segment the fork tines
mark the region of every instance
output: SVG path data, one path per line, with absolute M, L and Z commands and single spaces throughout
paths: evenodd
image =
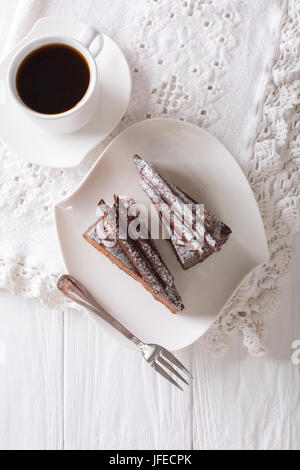
M 157 356 L 151 366 L 161 375 L 172 384 L 182 391 L 183 389 L 168 373 L 166 369 L 183 382 L 187 385 L 189 385 L 188 381 L 179 374 L 179 373 L 173 366 L 177 367 L 182 371 L 191 379 L 193 379 L 192 375 L 184 365 L 172 354 L 168 351 L 163 348 Z

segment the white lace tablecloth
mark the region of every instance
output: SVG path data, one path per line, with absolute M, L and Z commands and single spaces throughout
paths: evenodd
M 142 119 L 160 116 L 186 120 L 206 128 L 228 147 L 246 172 L 259 204 L 263 216 L 271 254 L 270 261 L 251 275 L 226 307 L 203 341 L 214 353 L 224 353 L 230 332 L 239 329 L 250 353 L 258 355 L 263 353 L 265 332 L 278 295 L 278 281 L 290 266 L 293 259 L 292 236 L 299 227 L 299 102 L 299 48 L 300 0 L 266 0 L 245 2 L 240 0 L 141 0 L 137 3 L 130 0 L 85 0 L 25 0 L 18 3 L 12 25 L 7 34 L 5 45 L 6 51 L 29 30 L 40 16 L 72 16 L 100 28 L 120 45 L 129 61 L 134 81 L 133 97 L 127 115 L 110 138 L 99 146 L 98 154 L 112 138 L 129 125 Z M 0 185 L 1 189 L 0 210 L 0 287 L 28 297 L 36 297 L 50 306 L 62 306 L 62 299 L 55 289 L 56 277 L 64 271 L 56 240 L 52 211 L 53 205 L 75 188 L 95 160 L 97 153 L 91 155 L 77 168 L 65 171 L 46 168 L 24 163 L 9 153 L 9 149 L 2 148 L 0 164 Z

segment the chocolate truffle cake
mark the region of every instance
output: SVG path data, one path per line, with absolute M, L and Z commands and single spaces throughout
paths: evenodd
M 203 222 L 201 227 L 197 226 L 195 222 L 198 203 L 175 185 L 169 182 L 163 177 L 148 163 L 135 154 L 134 161 L 141 176 L 140 185 L 152 202 L 156 209 L 162 222 L 169 233 L 169 237 L 177 257 L 184 270 L 188 269 L 197 264 L 202 262 L 215 252 L 220 251 L 221 247 L 226 243 L 231 233 L 231 229 L 210 212 L 203 208 Z M 184 223 L 182 215 L 184 213 Z
M 127 274 L 142 284 L 153 296 L 157 300 L 163 304 L 173 313 L 177 313 L 183 310 L 184 306 L 181 298 L 175 286 L 174 279 L 158 252 L 154 242 L 150 239 L 150 235 L 147 231 L 146 237 L 138 237 L 134 239 L 128 236 L 124 237 L 120 232 L 120 217 L 127 219 L 127 227 L 134 216 L 129 217 L 128 212 L 128 206 L 115 195 L 115 204 L 111 207 L 107 206 L 102 199 L 99 204 L 100 218 L 93 226 L 88 229 L 84 236 L 86 240 Z M 128 204 L 133 206 L 135 204 L 132 199 Z

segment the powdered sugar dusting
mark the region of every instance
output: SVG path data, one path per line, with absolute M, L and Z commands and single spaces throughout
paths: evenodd
M 220 250 L 222 245 L 227 241 L 231 232 L 230 228 L 205 209 L 201 227 L 198 226 L 197 203 L 175 185 L 170 183 L 157 172 L 152 166 L 136 155 L 134 161 L 141 176 L 140 186 L 148 196 L 154 205 L 163 223 L 171 236 L 171 242 L 179 260 L 185 269 L 203 261 L 214 252 Z M 191 206 L 191 210 L 185 211 L 185 205 Z M 172 214 L 172 209 L 175 209 L 176 215 Z M 181 218 L 177 217 L 177 214 L 181 214 Z M 203 244 L 198 243 L 200 238 Z
M 116 243 L 117 244 L 113 247 L 105 246 L 106 251 L 113 257 L 115 258 L 124 265 L 127 269 L 131 270 L 134 274 L 139 275 L 138 271 L 136 269 L 122 248 Z M 89 237 L 95 242 L 99 245 L 103 245 L 103 240 L 100 239 L 97 233 L 96 228 L 94 225 L 87 233 L 88 238 Z
M 182 240 L 185 244 L 189 244 L 189 248 L 199 252 L 200 256 L 203 252 L 202 247 L 198 240 L 194 240 L 194 232 L 192 232 L 172 210 L 166 201 L 165 202 L 161 196 L 151 184 L 147 179 L 141 178 L 140 185 L 145 192 L 148 196 L 154 205 L 159 215 L 163 221 L 166 228 L 171 229 L 171 233 L 175 234 L 178 240 Z
M 124 212 L 131 205 L 136 203 L 131 200 L 126 207 L 118 197 L 114 197 L 116 201 L 114 207 L 104 211 L 103 215 L 93 227 L 87 232 L 87 236 L 91 238 L 96 243 L 105 247 L 106 251 L 124 265 L 128 269 L 139 275 L 149 286 L 154 294 L 158 294 L 166 299 L 173 307 L 177 311 L 181 311 L 184 307 L 181 299 L 176 289 L 173 277 L 161 258 L 154 244 L 151 240 L 145 240 L 141 238 L 139 240 L 125 239 L 119 236 L 118 224 L 115 223 L 119 216 L 119 211 Z M 102 201 L 100 208 L 104 208 L 104 202 Z
M 139 239 L 137 242 L 139 247 L 142 251 L 144 255 L 151 264 L 152 267 L 158 276 L 165 285 L 170 287 L 174 285 L 174 278 L 162 260 L 157 250 L 154 246 L 151 240 Z

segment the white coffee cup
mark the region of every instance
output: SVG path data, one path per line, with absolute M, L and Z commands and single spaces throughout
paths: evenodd
M 22 108 L 25 114 L 46 131 L 56 134 L 65 134 L 74 132 L 85 126 L 95 114 L 99 102 L 98 71 L 95 59 L 100 53 L 104 44 L 104 39 L 102 33 L 92 27 L 88 27 L 77 39 L 65 36 L 49 36 L 34 40 L 28 43 L 20 50 L 15 55 L 10 65 L 8 73 L 8 88 L 12 97 L 16 104 Z M 53 44 L 60 44 L 70 46 L 79 51 L 86 60 L 90 71 L 90 83 L 85 95 L 74 108 L 59 114 L 44 114 L 34 111 L 24 103 L 17 90 L 16 79 L 19 68 L 26 57 L 34 51 L 44 46 Z

